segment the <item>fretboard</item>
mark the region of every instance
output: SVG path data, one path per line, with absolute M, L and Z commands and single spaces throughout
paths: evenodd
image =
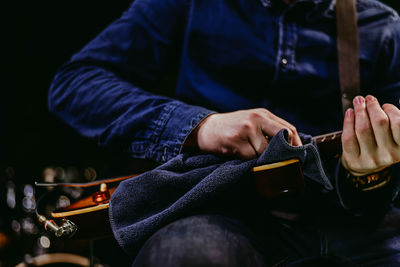
M 313 137 L 313 140 L 318 144 L 326 142 L 336 142 L 340 140 L 341 139 L 342 131 L 336 131 L 331 133 L 320 135 Z

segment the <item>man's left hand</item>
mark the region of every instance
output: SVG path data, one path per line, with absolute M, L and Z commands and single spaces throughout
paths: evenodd
M 353 176 L 361 176 L 380 171 L 391 165 L 400 162 L 400 110 L 395 106 L 391 104 L 385 104 L 381 107 L 378 101 L 375 97 L 369 95 L 364 98 L 358 95 L 353 101 L 354 109 L 348 109 L 345 115 L 342 138 L 342 143 L 343 153 L 341 159 L 343 165 Z

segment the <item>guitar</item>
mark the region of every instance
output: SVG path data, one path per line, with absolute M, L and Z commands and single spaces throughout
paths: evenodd
M 51 216 L 55 219 L 66 221 L 68 219 L 66 226 L 67 235 L 71 235 L 71 231 L 77 232 L 73 235 L 77 238 L 86 238 L 99 237 L 111 235 L 111 228 L 109 224 L 108 217 L 109 200 L 121 181 L 139 176 L 139 173 L 126 176 L 95 181 L 87 183 L 36 183 L 36 186 L 71 187 L 93 188 L 98 187 L 98 190 L 91 194 L 66 207 L 51 212 Z M 254 178 L 257 191 L 264 197 L 271 198 L 286 194 L 294 193 L 305 186 L 301 165 L 299 159 L 291 159 L 278 162 L 254 167 L 251 171 Z M 326 157 L 339 157 L 341 153 L 341 131 L 331 133 L 317 136 L 313 138 L 321 153 Z M 52 220 L 48 220 L 42 215 L 38 214 L 39 221 L 52 231 L 59 235 L 63 235 L 61 229 L 63 226 L 59 227 Z M 78 225 L 80 230 L 75 230 L 74 225 Z M 73 229 L 67 228 L 72 227 Z

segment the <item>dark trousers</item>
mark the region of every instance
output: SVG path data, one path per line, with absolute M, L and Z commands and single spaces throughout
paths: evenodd
M 191 266 L 195 267 L 206 266 L 248 267 L 276 266 L 354 266 L 345 260 L 329 255 L 321 255 L 320 237 L 312 231 L 306 232 L 300 232 L 288 225 L 282 225 L 270 222 L 262 227 L 257 234 L 251 229 L 258 225 L 249 226 L 228 217 L 219 215 L 198 215 L 175 221 L 155 233 L 144 245 L 137 256 L 133 264 L 134 267 L 148 266 L 176 267 Z
M 347 219 L 343 220 L 334 215 L 331 219 L 324 215 L 324 220 L 313 223 L 309 219 L 305 222 L 275 219 L 270 217 L 258 220 L 254 218 L 245 221 L 226 216 L 212 214 L 198 215 L 180 219 L 162 228 L 149 238 L 139 252 L 133 264 L 134 267 L 154 267 L 213 266 L 246 267 L 271 266 L 278 267 L 287 266 L 291 267 L 308 266 L 400 266 L 400 209 L 393 208 L 375 228 L 363 228 L 358 221 L 349 224 Z

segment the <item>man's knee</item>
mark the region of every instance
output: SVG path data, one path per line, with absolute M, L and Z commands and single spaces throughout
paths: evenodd
M 133 266 L 137 267 L 142 266 L 203 266 L 264 266 L 261 254 L 257 251 L 249 238 L 244 232 L 240 224 L 229 218 L 217 215 L 199 215 L 178 220 L 164 227 L 154 234 L 144 245 L 137 256 Z

